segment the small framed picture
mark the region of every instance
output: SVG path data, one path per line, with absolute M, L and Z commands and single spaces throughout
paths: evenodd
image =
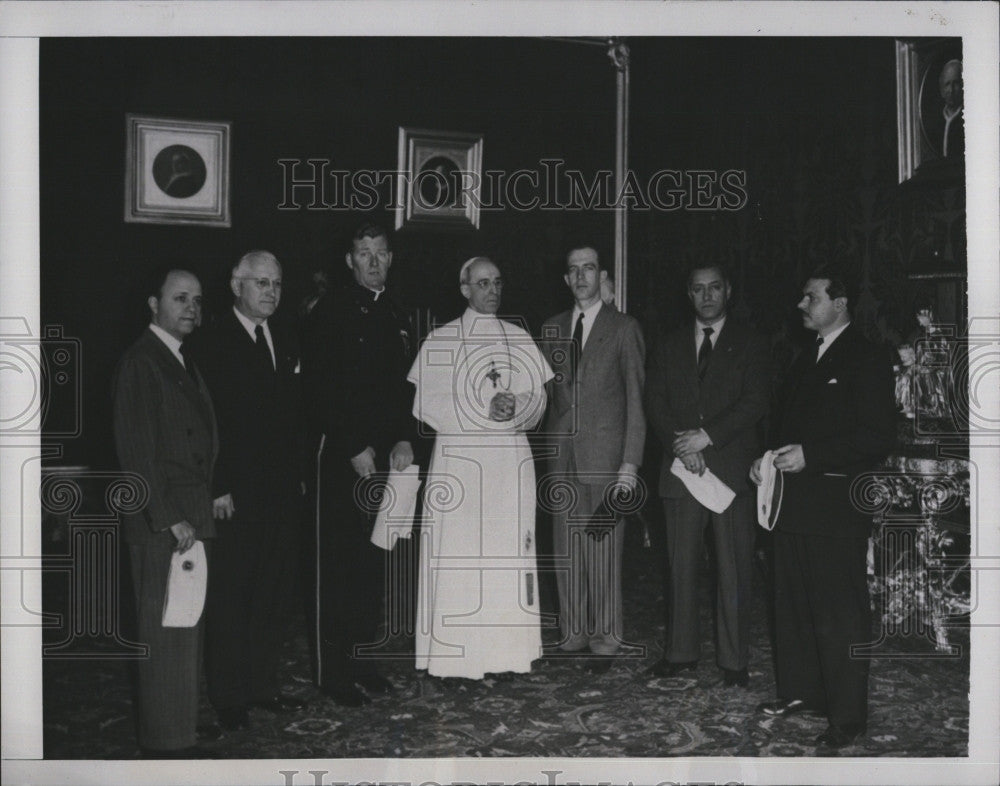
M 164 224 L 195 224 L 220 227 L 230 227 L 230 123 L 168 119 L 128 114 L 126 118 L 127 134 L 126 152 L 125 221 Z
M 396 216 L 395 229 L 428 226 L 439 228 L 478 229 L 481 203 L 483 139 L 482 134 L 425 130 L 400 127 L 398 142 L 398 170 Z
M 962 43 L 960 38 L 896 40 L 897 92 L 897 117 L 899 148 L 899 182 L 904 183 L 912 178 L 925 179 L 960 178 L 964 172 L 965 141 L 964 134 L 964 95 L 962 73 Z

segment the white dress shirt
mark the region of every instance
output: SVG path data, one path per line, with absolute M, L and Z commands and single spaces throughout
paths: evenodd
M 840 327 L 823 337 L 823 342 L 819 345 L 817 353 L 817 362 L 828 349 L 829 347 L 841 334 L 850 324 L 849 321 L 848 323 Z
M 167 347 L 180 363 L 186 369 L 186 364 L 180 350 L 182 342 L 170 334 L 154 323 L 150 323 L 149 328 Z
M 239 321 L 250 336 L 252 340 L 256 343 L 255 323 L 243 314 L 234 306 L 233 311 Z M 272 337 L 266 319 L 261 324 L 264 336 L 268 346 L 272 361 L 272 367 L 275 363 L 275 355 Z
M 718 339 L 726 320 L 726 316 L 724 316 L 716 322 L 710 325 L 703 323 L 699 319 L 695 318 L 695 346 L 696 356 L 700 350 L 704 337 L 704 329 L 710 327 L 713 329 L 713 333 L 709 336 L 713 350 L 715 347 Z
M 580 314 L 583 313 L 584 317 L 582 328 L 581 352 L 586 343 L 594 322 L 603 302 L 599 297 L 595 303 L 583 310 L 575 305 L 571 317 L 570 327 L 571 333 L 575 330 L 576 324 Z

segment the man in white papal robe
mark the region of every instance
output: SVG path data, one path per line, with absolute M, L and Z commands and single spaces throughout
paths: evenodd
M 544 385 L 554 374 L 528 332 L 496 317 L 503 283 L 497 266 L 486 257 L 474 257 L 463 265 L 460 276 L 461 290 L 469 305 L 463 316 L 429 333 L 407 378 L 416 388 L 413 415 L 438 432 L 425 488 L 415 646 L 417 667 L 435 676 L 480 679 L 489 673 L 530 672 L 532 661 L 541 656 L 539 589 L 535 553 L 535 476 L 532 455 L 525 433 L 540 421 L 546 405 Z

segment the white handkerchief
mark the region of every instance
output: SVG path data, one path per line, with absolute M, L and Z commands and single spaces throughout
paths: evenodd
M 707 468 L 703 475 L 688 471 L 679 457 L 675 459 L 671 467 L 671 472 L 681 480 L 695 499 L 710 510 L 716 513 L 721 513 L 726 510 L 735 497 L 735 493 Z
M 203 543 L 199 540 L 185 553 L 173 552 L 167 582 L 167 591 L 164 603 L 161 623 L 163 627 L 194 627 L 200 619 L 204 606 L 208 572 L 206 556 Z
M 402 471 L 390 470 L 386 483 L 380 507 L 371 535 L 371 543 L 384 550 L 392 550 L 398 537 L 411 538 L 418 489 L 420 484 L 419 467 L 412 463 Z

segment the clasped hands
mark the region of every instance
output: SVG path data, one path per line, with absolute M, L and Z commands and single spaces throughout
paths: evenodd
M 511 393 L 504 391 L 499 391 L 492 398 L 490 404 L 489 419 L 498 422 L 503 422 L 510 421 L 515 415 L 516 408 L 515 403 L 515 396 Z
M 701 476 L 706 471 L 706 464 L 701 451 L 712 443 L 711 439 L 703 429 L 690 429 L 674 432 L 676 436 L 672 444 L 672 449 L 675 456 L 680 458 L 686 469 Z

